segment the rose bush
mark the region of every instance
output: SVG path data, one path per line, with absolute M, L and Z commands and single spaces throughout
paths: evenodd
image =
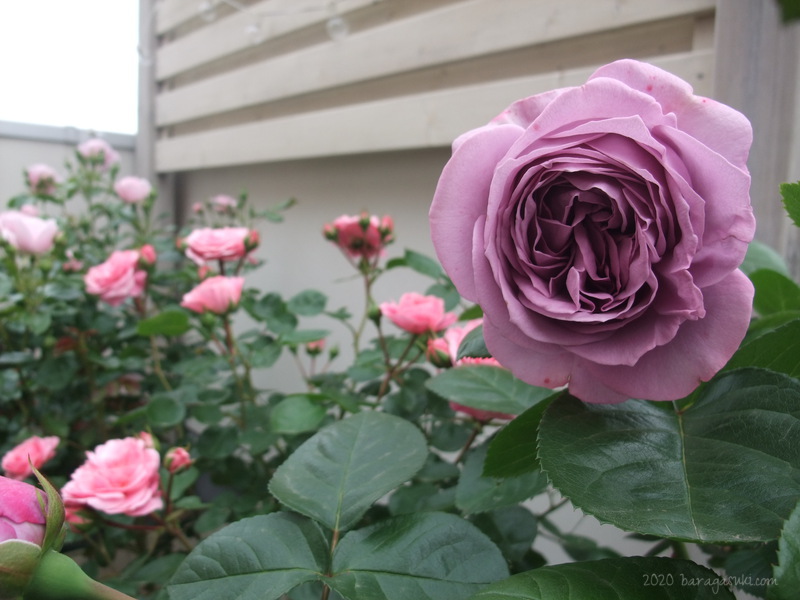
M 750 320 L 753 291 L 748 279 L 738 270 L 754 232 L 746 162 L 752 136 L 748 120 L 730 107 L 694 95 L 687 83 L 651 65 L 625 59 L 598 69 L 583 86 L 554 90 L 516 102 L 486 126 L 462 135 L 453 143 L 453 155 L 443 171 L 430 211 L 432 238 L 442 264 L 463 296 L 480 304 L 485 314 L 484 335 L 488 349 L 501 363 L 530 384 L 553 388 L 568 384 L 571 393 L 589 402 L 619 402 L 629 398 L 674 401 L 710 378 L 727 362 L 742 340 Z

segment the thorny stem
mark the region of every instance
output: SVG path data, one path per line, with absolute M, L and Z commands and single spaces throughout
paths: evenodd
M 455 460 L 455 464 L 461 463 L 464 457 L 469 450 L 476 439 L 482 430 L 482 423 L 476 423 L 476 425 L 471 432 L 470 435 Z

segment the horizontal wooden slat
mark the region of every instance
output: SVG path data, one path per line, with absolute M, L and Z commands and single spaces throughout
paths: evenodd
M 451 5 L 353 35 L 340 43 L 330 42 L 239 69 L 163 93 L 156 100 L 157 125 L 163 126 L 315 91 L 439 64 L 443 64 L 520 47 L 638 23 L 713 10 L 715 0 L 672 0 L 668 2 L 620 2 L 616 0 L 537 0 L 472 0 Z
M 199 12 L 199 6 L 203 0 L 162 0 L 155 5 L 156 9 L 156 33 L 162 34 L 198 16 Z
M 583 83 L 595 68 L 583 68 L 396 98 L 252 123 L 159 141 L 156 148 L 157 170 L 169 172 L 323 156 L 447 146 L 457 136 L 467 130 L 485 123 L 516 99 L 550 89 Z M 649 60 L 690 82 L 698 94 L 710 95 L 713 66 L 713 51 L 707 50 L 657 57 Z
M 198 66 L 250 48 L 253 40 L 247 33 L 247 27 L 256 25 L 264 39 L 272 39 L 314 24 L 326 21 L 331 15 L 327 3 L 320 0 L 266 0 L 253 5 L 246 10 L 236 12 L 214 24 L 195 31 L 165 46 L 159 51 L 156 78 L 161 80 L 174 76 Z M 337 5 L 337 14 L 343 14 L 373 4 L 377 0 L 341 0 Z

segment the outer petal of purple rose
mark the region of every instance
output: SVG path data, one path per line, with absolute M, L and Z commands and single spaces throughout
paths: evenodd
M 681 79 L 652 65 L 628 59 L 623 59 L 601 67 L 589 78 L 590 81 L 599 78 L 612 78 L 624 82 L 627 86 L 652 96 L 663 108 L 665 112 L 671 112 L 676 115 L 679 129 L 686 132 L 729 160 L 735 166 L 745 168 L 749 151 L 752 141 L 752 128 L 746 117 L 731 107 L 700 96 L 695 96 L 690 85 Z
M 472 246 L 473 226 L 478 217 L 486 214 L 489 189 L 494 173 L 494 168 L 521 133 L 519 126 L 507 124 L 480 128 L 472 135 L 462 138 L 442 173 L 431 205 L 429 217 L 432 239 L 438 258 L 461 295 L 475 302 L 476 296 L 471 264 L 472 260 L 468 250 Z
M 744 274 L 737 270 L 717 284 L 703 289 L 707 314 L 705 318 L 684 323 L 676 336 L 671 342 L 648 353 L 634 366 L 611 366 L 582 361 L 576 362 L 575 372 L 584 371 L 589 377 L 573 378 L 570 382 L 570 393 L 585 401 L 596 402 L 598 383 L 626 397 L 653 400 L 677 400 L 689 394 L 703 381 L 707 381 L 726 364 L 737 349 L 748 327 L 753 296 L 753 286 Z

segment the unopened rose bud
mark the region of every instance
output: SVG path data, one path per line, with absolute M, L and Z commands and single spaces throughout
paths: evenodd
M 315 340 L 316 341 L 309 342 L 305 345 L 305 349 L 308 355 L 313 356 L 317 356 L 321 354 L 325 347 L 325 339 Z
M 174 447 L 169 449 L 164 458 L 164 466 L 170 473 L 174 474 L 189 467 L 193 462 L 191 456 L 186 448 L 180 447 Z
M 244 241 L 245 249 L 249 252 L 257 248 L 260 242 L 260 233 L 256 230 L 250 230 Z
M 453 365 L 452 363 L 447 342 L 442 338 L 431 338 L 427 340 L 426 356 L 431 364 L 438 368 L 447 368 Z
M 144 244 L 139 250 L 139 262 L 140 266 L 144 267 L 148 267 L 152 266 L 156 263 L 157 257 L 157 253 L 154 247 L 149 244 Z
M 338 231 L 335 225 L 330 223 L 324 225 L 323 230 L 323 234 L 326 239 L 333 242 L 336 242 L 338 237 Z

